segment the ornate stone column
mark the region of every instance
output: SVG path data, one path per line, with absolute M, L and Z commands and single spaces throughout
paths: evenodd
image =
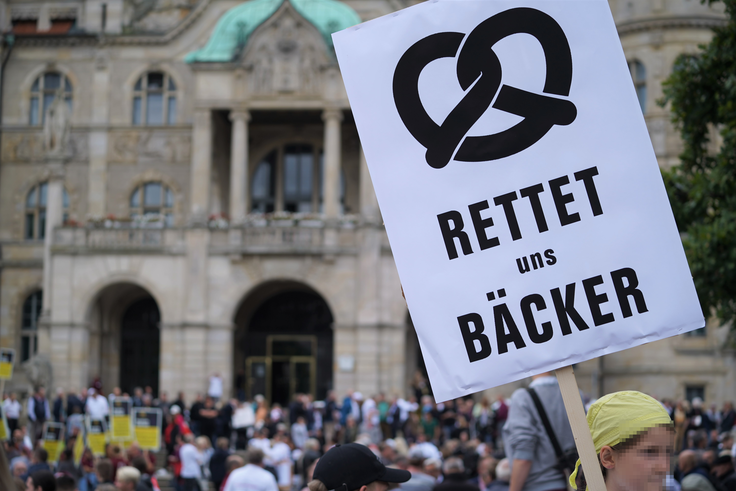
M 209 206 L 209 193 L 211 177 L 212 143 L 212 118 L 210 108 L 199 108 L 195 110 L 192 144 L 191 177 L 190 181 L 191 191 L 190 198 L 191 202 L 190 217 L 190 223 L 198 225 L 206 225 Z
M 52 277 L 51 248 L 53 243 L 54 229 L 62 225 L 63 219 L 63 192 L 64 170 L 63 162 L 62 158 L 57 159 L 48 157 L 50 172 L 48 180 L 47 197 L 44 249 L 43 294 L 43 315 L 47 315 L 50 310 L 52 303 Z
M 51 362 L 54 369 L 61 368 L 55 365 L 52 355 L 52 347 L 53 343 L 51 329 L 52 323 L 51 310 L 53 303 L 53 267 L 51 250 L 54 238 L 54 229 L 63 223 L 63 192 L 64 170 L 64 158 L 60 156 L 47 156 L 47 165 L 50 171 L 48 179 L 46 215 L 43 261 L 43 281 L 42 312 L 39 319 L 38 334 L 38 353 Z
M 249 194 L 248 175 L 248 124 L 250 117 L 248 110 L 235 109 L 230 112 L 230 119 L 232 123 L 230 174 L 230 203 L 229 207 L 230 223 L 234 225 L 243 223 L 248 209 Z
M 93 109 L 92 114 L 92 125 L 89 134 L 88 208 L 87 206 L 87 215 L 102 219 L 106 213 L 107 172 L 108 166 L 107 159 L 108 143 L 109 101 L 110 73 L 107 53 L 101 52 L 96 55 L 91 96 Z
M 322 179 L 323 187 L 323 213 L 328 220 L 337 218 L 340 213 L 340 178 L 341 156 L 341 124 L 343 117 L 342 110 L 335 108 L 324 109 L 322 117 L 325 123 L 324 130 L 324 167 Z

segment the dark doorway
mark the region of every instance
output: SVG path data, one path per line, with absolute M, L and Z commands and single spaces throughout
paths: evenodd
M 317 400 L 325 398 L 328 390 L 332 389 L 333 371 L 333 317 L 325 301 L 314 292 L 301 290 L 278 293 L 263 301 L 254 311 L 246 325 L 246 334 L 239 340 L 239 346 L 245 357 L 246 383 L 246 397 L 252 400 L 255 395 L 262 394 L 273 403 L 288 404 L 296 393 L 311 393 Z
M 120 386 L 123 392 L 133 393 L 134 387 L 142 387 L 151 386 L 155 395 L 158 395 L 160 334 L 159 330 L 160 314 L 155 300 L 149 297 L 135 302 L 123 314 L 121 325 L 120 375 Z

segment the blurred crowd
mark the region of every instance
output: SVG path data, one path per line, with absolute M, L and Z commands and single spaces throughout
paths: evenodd
M 209 390 L 187 402 L 181 392 L 172 401 L 164 390 L 156 396 L 150 387 L 135 389 L 130 396 L 115 388 L 106 397 L 98 383 L 81 392 L 58 389 L 52 399 L 40 388 L 22 404 L 13 393 L 4 396 L 3 407 L 13 436 L 3 445 L 18 489 L 26 490 L 29 479 L 36 473 L 50 472 L 57 482 L 57 490 L 93 491 L 97 490 L 156 491 L 170 487 L 179 491 L 204 490 L 233 491 L 227 487 L 230 474 L 245 466 L 260 466 L 273 474 L 281 491 L 304 490 L 316 462 L 334 444 L 357 442 L 368 446 L 384 464 L 411 471 L 412 479 L 399 488 L 414 491 L 455 489 L 473 491 L 508 491 L 511 467 L 504 450 L 502 430 L 510 412 L 510 399 L 463 398 L 436 404 L 427 382 L 419 376 L 408 396 L 365 395 L 353 390 L 339 398 L 333 391 L 317 402 L 308 394 L 297 394 L 288 405 L 270 404 L 262 395 L 250 400 L 223 398 L 221 378 L 216 373 L 209 380 Z M 736 491 L 736 477 L 733 470 L 735 412 L 731 403 L 705 406 L 700 399 L 690 401 L 660 401 L 673 421 L 677 459 L 674 477 L 690 472 L 706 473 L 714 488 L 697 491 Z M 134 407 L 159 407 L 164 414 L 161 451 L 142 450 L 137 442 L 107 442 L 104 455 L 94 456 L 88 447 L 77 462 L 72 453 L 86 416 L 109 419 L 110 406 L 117 397 L 132 397 Z M 40 444 L 41 430 L 46 420 L 65 424 L 65 448 L 57 462 L 51 462 Z

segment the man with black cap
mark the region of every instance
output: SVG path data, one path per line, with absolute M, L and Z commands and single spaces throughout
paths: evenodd
M 728 491 L 736 491 L 736 472 L 734 472 L 734 468 L 732 458 L 728 451 L 724 451 L 714 462 L 711 467 L 711 473 L 724 490 Z
M 387 491 L 390 483 L 402 483 L 408 481 L 411 475 L 408 471 L 386 467 L 382 464 L 374 453 L 364 445 L 353 443 L 342 445 L 337 445 L 331 449 L 318 461 L 313 473 L 313 479 L 308 486 L 310 491 Z

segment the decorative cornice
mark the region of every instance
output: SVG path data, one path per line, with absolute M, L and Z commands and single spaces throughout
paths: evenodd
M 164 45 L 172 41 L 185 31 L 200 17 L 212 0 L 201 0 L 182 22 L 164 34 L 124 34 L 116 35 L 82 32 L 70 34 L 50 35 L 46 34 L 20 35 L 15 37 L 15 44 L 20 47 L 93 46 L 103 47 L 110 46 Z
M 176 38 L 191 26 L 202 14 L 211 2 L 211 0 L 201 0 L 195 8 L 186 16 L 182 22 L 164 34 L 160 35 L 130 35 L 108 36 L 101 38 L 101 45 L 160 45 L 168 43 Z
M 89 46 L 95 46 L 100 43 L 100 39 L 98 35 L 85 33 L 77 33 L 73 34 L 51 34 L 15 35 L 15 47 L 66 47 Z
M 617 25 L 617 29 L 619 36 L 645 31 L 675 29 L 681 29 L 685 28 L 694 29 L 711 29 L 726 25 L 727 21 L 726 17 L 704 16 L 689 16 L 687 17 L 666 17 L 642 19 L 623 22 Z

